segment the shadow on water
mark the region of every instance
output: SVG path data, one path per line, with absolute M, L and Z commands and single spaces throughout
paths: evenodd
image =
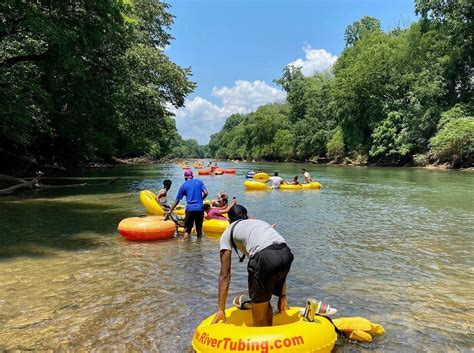
M 125 209 L 111 209 L 111 205 L 107 203 L 103 204 L 78 201 L 65 201 L 60 199 L 42 200 L 29 200 L 2 202 L 0 213 L 1 218 L 10 220 L 8 222 L 0 222 L 0 259 L 6 259 L 21 256 L 41 257 L 54 256 L 56 249 L 71 251 L 78 251 L 106 245 L 104 237 L 116 235 L 116 226 L 121 219 L 131 216 L 130 211 Z

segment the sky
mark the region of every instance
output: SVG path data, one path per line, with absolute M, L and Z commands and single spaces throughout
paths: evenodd
M 173 109 L 178 131 L 184 139 L 194 138 L 201 144 L 208 144 L 210 135 L 221 129 L 227 117 L 234 113 L 249 113 L 262 104 L 285 101 L 285 93 L 273 82 L 280 77 L 284 68 L 290 64 L 302 67 L 302 73 L 308 76 L 331 67 L 344 48 L 344 32 L 347 26 L 365 16 L 371 16 L 380 19 L 383 31 L 388 31 L 396 27 L 406 27 L 416 19 L 414 11 L 414 0 L 167 0 L 172 6 L 169 11 L 176 17 L 171 30 L 174 40 L 165 52 L 174 62 L 183 67 L 191 67 L 193 75 L 189 78 L 198 84 L 196 90 L 186 98 L 185 108 Z

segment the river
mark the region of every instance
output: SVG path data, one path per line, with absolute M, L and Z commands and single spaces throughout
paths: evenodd
M 370 343 L 358 344 L 339 339 L 334 352 L 472 352 L 474 332 L 474 258 L 473 254 L 474 204 L 474 175 L 469 172 L 409 169 L 341 167 L 283 164 L 221 163 L 225 167 L 236 167 L 239 174 L 201 177 L 212 196 L 224 190 L 248 208 L 250 214 L 271 223 L 276 223 L 278 231 L 285 237 L 296 257 L 288 279 L 288 304 L 303 306 L 307 297 L 315 297 L 339 309 L 338 316 L 362 316 L 385 326 L 386 333 Z M 121 176 L 120 181 L 108 186 L 48 190 L 0 198 L 0 349 L 47 350 L 191 352 L 192 332 L 199 322 L 216 310 L 217 282 L 219 268 L 218 241 L 211 239 L 184 241 L 180 239 L 152 242 L 129 242 L 119 237 L 116 227 L 121 219 L 145 213 L 137 195 L 142 189 L 160 190 L 162 178 L 173 179 L 171 195 L 175 194 L 182 180 L 180 168 L 173 164 L 93 169 L 81 176 L 94 183 L 105 177 Z M 244 171 L 258 167 L 270 172 L 277 170 L 288 180 L 305 166 L 323 186 L 322 190 L 250 192 L 243 190 Z M 233 257 L 233 274 L 229 298 L 246 292 L 246 266 Z

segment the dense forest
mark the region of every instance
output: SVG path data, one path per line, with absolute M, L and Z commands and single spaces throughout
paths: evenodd
M 208 146 L 199 146 L 196 140 L 183 140 L 177 131 L 170 109 L 182 107 L 186 96 L 195 89 L 190 69 L 179 67 L 163 53 L 172 40 L 171 27 L 173 20 L 169 5 L 158 0 L 39 0 L 35 1 L 13 0 L 0 3 L 0 164 L 3 173 L 27 175 L 36 170 L 64 170 L 95 162 L 109 161 L 114 157 L 203 157 L 207 155 L 217 158 L 281 160 L 304 160 L 403 165 L 409 163 L 448 162 L 455 166 L 471 166 L 474 146 L 472 45 L 473 41 L 472 8 L 471 1 L 417 0 L 415 9 L 421 19 L 407 28 L 383 32 L 377 18 L 365 17 L 348 26 L 345 35 L 346 47 L 331 71 L 307 77 L 296 67 L 286 67 L 276 83 L 287 93 L 287 102 L 262 106 L 251 114 L 230 116 L 221 131 L 213 135 Z
M 236 114 L 228 117 L 221 131 L 211 136 L 209 147 L 210 154 L 215 158 L 281 160 L 308 160 L 323 162 L 387 165 L 424 165 L 430 163 L 448 163 L 454 167 L 472 166 L 474 151 L 474 126 L 472 86 L 474 82 L 472 60 L 473 26 L 472 22 L 473 10 L 471 1 L 416 0 L 415 10 L 421 19 L 407 28 L 395 28 L 388 32 L 381 31 L 380 20 L 367 16 L 348 26 L 345 32 L 345 48 L 331 71 L 305 77 L 298 67 L 289 66 L 284 68 L 282 77 L 275 81 L 287 94 L 286 103 L 264 105 L 248 115 Z
M 172 39 L 170 32 L 174 17 L 169 13 L 169 5 L 157 0 L 110 0 L 106 1 L 88 0 L 39 0 L 35 1 L 13 0 L 0 2 L 0 162 L 4 171 L 25 175 L 36 169 L 72 168 L 92 162 L 110 160 L 112 156 L 124 157 L 143 156 L 159 157 L 169 154 L 182 155 L 197 154 L 199 149 L 195 140 L 182 141 L 168 107 L 182 107 L 187 94 L 193 91 L 196 83 L 189 81 L 190 69 L 178 67 L 163 52 Z

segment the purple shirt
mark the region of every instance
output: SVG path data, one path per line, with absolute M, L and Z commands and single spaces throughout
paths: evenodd
M 207 214 L 207 218 L 211 219 L 215 219 L 226 220 L 228 219 L 218 213 L 220 210 L 217 208 L 211 208 Z

